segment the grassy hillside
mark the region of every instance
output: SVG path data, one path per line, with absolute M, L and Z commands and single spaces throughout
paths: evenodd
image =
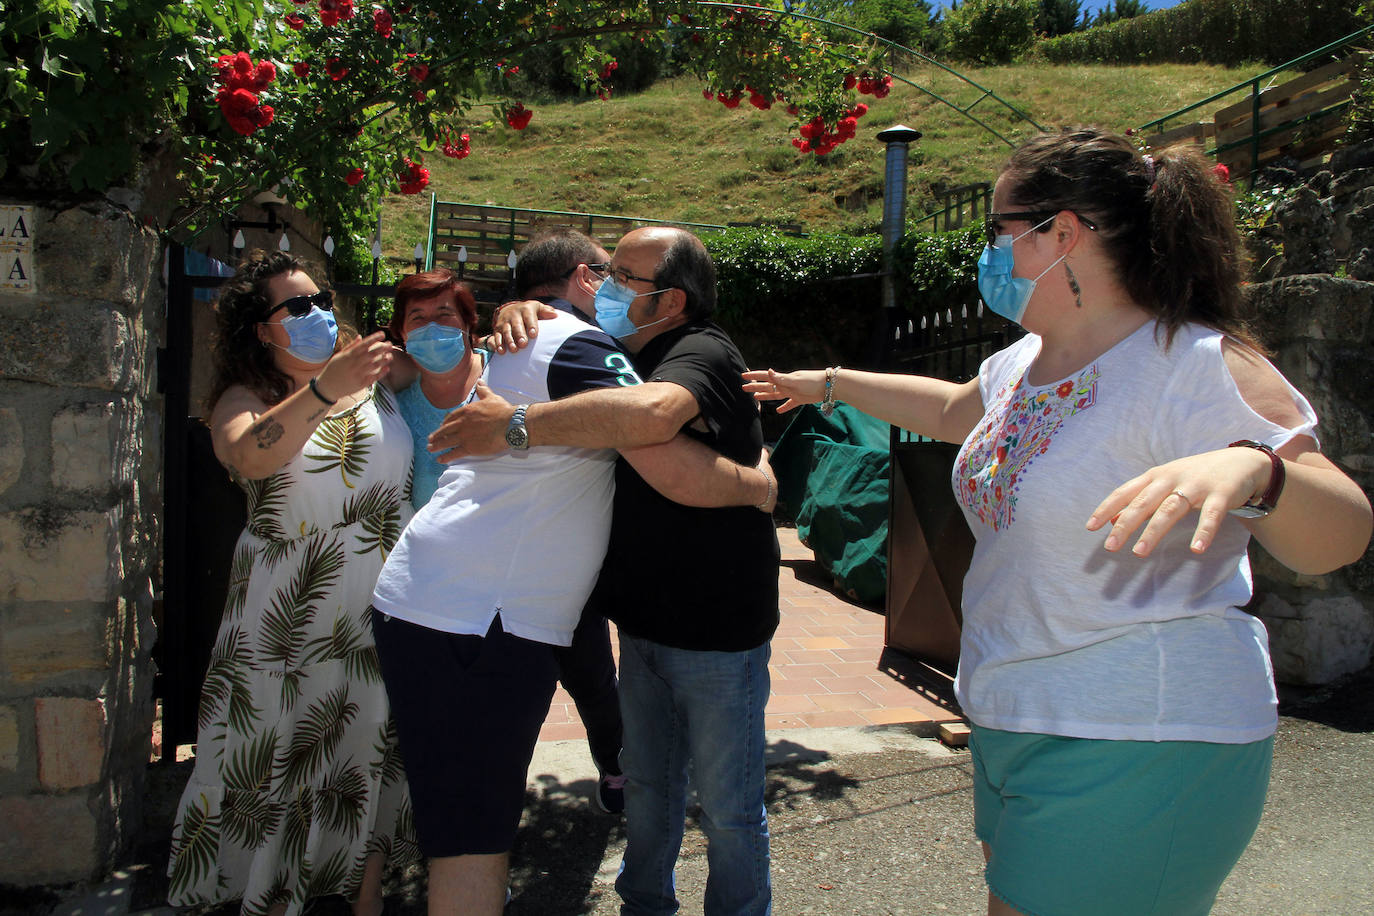
M 734 111 L 702 98 L 700 83 L 688 78 L 662 82 L 641 94 L 615 97 L 607 101 L 529 102 L 536 115 L 521 133 L 491 119 L 490 109 L 477 109 L 462 128 L 471 134 L 472 155 L 463 160 L 448 160 L 436 151 L 424 157 L 432 175 L 429 188 L 443 200 L 549 209 L 585 211 L 719 224 L 760 220 L 801 223 L 807 231 L 877 225 L 881 214 L 883 147 L 873 137 L 898 122 L 924 133 L 914 146 L 909 180 L 910 214 L 916 217 L 931 208 L 931 187 L 992 179 L 1011 148 L 947 106 L 899 82 L 884 101 L 863 96 L 871 111 L 860 120 L 858 136 L 825 158 L 800 154 L 790 145 L 792 119 L 781 109 L 758 111 L 746 103 Z M 1262 69 L 1185 65 L 1122 67 L 1033 64 L 968 71 L 968 76 L 1024 110 L 1042 125 L 1096 124 L 1122 130 L 1163 115 L 1254 75 Z M 384 205 L 383 232 L 386 253 L 407 262 L 427 227 L 429 194 L 390 197 Z M 912 80 L 961 105 L 970 105 L 979 94 L 946 73 L 911 73 Z M 1034 129 L 1001 114 L 989 99 L 972 110 L 1007 136 L 1028 136 Z M 839 205 L 836 198 L 868 202 L 856 210 Z

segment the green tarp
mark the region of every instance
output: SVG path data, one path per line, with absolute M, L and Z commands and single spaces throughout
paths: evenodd
M 832 575 L 839 589 L 862 603 L 880 603 L 885 599 L 887 576 L 886 551 L 890 473 L 889 426 L 840 402 L 828 419 L 814 404 L 800 408 L 778 442 L 771 461 L 778 480 L 780 510 L 794 519 L 800 540 L 814 551 L 817 562 Z

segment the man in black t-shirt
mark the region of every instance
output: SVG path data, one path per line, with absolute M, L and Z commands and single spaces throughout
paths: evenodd
M 770 911 L 769 843 L 764 798 L 764 710 L 769 694 L 769 642 L 778 622 L 779 549 L 770 515 L 751 508 L 695 509 L 659 495 L 623 458 L 617 462 L 611 541 L 592 601 L 617 624 L 621 643 L 620 690 L 625 733 L 621 764 L 626 776 L 627 849 L 617 885 L 627 915 L 676 912 L 673 871 L 683 832 L 689 762 L 703 812 L 702 827 L 708 838 L 709 872 L 704 910 L 711 914 L 762 914 Z M 683 230 L 657 227 L 632 231 L 620 241 L 595 302 L 597 322 L 629 351 L 644 384 L 531 405 L 523 418 L 530 446 L 628 447 L 661 441 L 679 430 L 744 466 L 757 464 L 763 447 L 757 406 L 741 387 L 742 357 L 725 332 L 709 320 L 716 302 L 714 268 L 702 242 Z M 458 446 L 461 453 L 492 452 L 512 406 L 495 398 L 483 398 L 431 441 L 434 449 Z

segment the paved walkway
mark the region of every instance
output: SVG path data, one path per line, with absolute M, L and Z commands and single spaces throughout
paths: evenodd
M 766 710 L 766 728 L 771 732 L 785 729 L 903 724 L 922 734 L 933 735 L 940 723 L 958 721 L 949 677 L 894 652 L 884 650 L 884 614 L 845 600 L 828 588 L 810 550 L 799 542 L 795 528 L 779 528 L 782 562 L 780 585 L 781 623 L 772 642 L 771 695 Z M 540 735 L 540 741 L 559 741 L 586 737 L 572 699 L 560 685 Z M 618 658 L 617 639 L 611 639 Z

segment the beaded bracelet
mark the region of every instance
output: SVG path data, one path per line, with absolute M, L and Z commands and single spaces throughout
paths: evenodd
M 825 386 L 821 409 L 823 415 L 827 417 L 832 415 L 835 407 L 834 386 L 840 367 L 836 366 L 826 368 Z

